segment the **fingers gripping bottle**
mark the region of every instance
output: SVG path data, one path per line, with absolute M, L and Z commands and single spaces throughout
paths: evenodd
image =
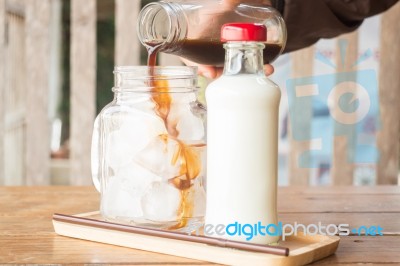
M 225 237 L 232 240 L 245 241 L 261 244 L 270 244 L 278 241 L 279 237 L 274 227 L 263 227 L 269 224 L 277 224 L 277 156 L 278 134 L 278 117 L 280 97 L 281 93 L 279 87 L 265 76 L 263 66 L 263 51 L 266 38 L 266 29 L 264 25 L 231 23 L 222 26 L 221 40 L 225 43 L 226 55 L 223 75 L 208 86 L 206 93 L 208 115 L 207 138 L 208 153 L 207 164 L 207 206 L 205 223 L 215 225 L 222 224 L 227 225 Z

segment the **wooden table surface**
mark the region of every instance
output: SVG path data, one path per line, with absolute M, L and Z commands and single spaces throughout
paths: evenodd
M 93 211 L 98 209 L 99 201 L 99 194 L 91 187 L 0 187 L 0 264 L 7 263 L 30 264 L 81 263 L 92 263 L 144 265 L 211 265 L 211 263 L 120 247 L 57 236 L 52 229 L 51 217 L 53 213 L 73 214 Z M 384 236 L 361 236 L 355 235 L 342 237 L 336 254 L 313 264 L 318 265 L 330 264 L 353 265 L 360 263 L 367 263 L 391 265 L 400 264 L 400 187 L 390 186 L 380 186 L 378 187 L 288 187 L 279 188 L 279 220 L 285 223 L 292 223 L 296 222 L 305 224 L 316 223 L 320 221 L 324 224 L 333 224 L 348 223 L 351 227 L 379 225 L 383 228 Z

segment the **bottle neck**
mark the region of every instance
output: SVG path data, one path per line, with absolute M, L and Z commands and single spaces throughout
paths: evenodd
M 147 5 L 140 11 L 137 24 L 137 31 L 140 42 L 148 49 L 156 49 L 162 51 L 166 51 L 172 49 L 176 49 L 178 43 L 186 38 L 188 24 L 184 12 L 181 5 L 175 3 L 159 1 L 161 2 L 153 2 Z
M 224 70 L 224 75 L 250 74 L 255 74 L 264 75 L 263 49 L 266 47 L 263 43 L 255 42 L 229 42 L 224 45 L 226 52 Z

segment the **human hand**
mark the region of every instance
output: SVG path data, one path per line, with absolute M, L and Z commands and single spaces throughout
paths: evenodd
M 245 4 L 262 5 L 271 6 L 271 0 L 222 0 L 221 3 L 222 7 L 219 7 L 227 13 L 221 13 L 221 16 L 217 18 L 213 18 L 214 22 L 212 25 L 216 23 L 215 21 L 219 19 L 219 24 L 223 24 L 229 22 L 229 10 L 233 10 L 237 5 L 241 4 Z M 198 74 L 210 79 L 214 79 L 222 75 L 223 67 L 219 67 L 207 65 L 201 65 L 197 63 L 191 61 L 184 58 L 180 58 L 184 63 L 189 66 L 198 66 Z M 265 73 L 267 76 L 273 74 L 274 70 L 272 65 L 268 64 L 264 66 Z M 200 35 L 204 35 L 203 31 L 208 32 L 212 32 L 207 27 L 205 31 L 204 28 Z M 210 19 L 208 16 L 204 16 L 206 21 Z M 207 26 L 206 22 L 203 23 Z
M 202 65 L 198 64 L 186 59 L 182 58 L 181 57 L 182 62 L 189 66 L 194 66 L 198 67 L 198 74 L 210 79 L 214 79 L 217 78 L 222 75 L 223 69 L 223 67 L 219 67 L 207 65 Z M 267 76 L 273 74 L 274 70 L 274 66 L 268 64 L 264 66 L 264 71 Z

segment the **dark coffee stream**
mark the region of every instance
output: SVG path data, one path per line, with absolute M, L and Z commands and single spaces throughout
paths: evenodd
M 169 117 L 172 100 L 173 100 L 169 91 L 169 85 L 167 79 L 161 79 L 161 77 L 155 70 L 157 56 L 159 48 L 155 47 L 150 47 L 148 50 L 148 63 L 150 80 L 150 84 L 152 95 L 152 100 L 155 104 L 154 112 L 163 120 L 168 133 L 160 135 L 159 138 L 166 144 L 166 148 L 169 140 L 175 140 L 178 144 L 174 152 L 171 164 L 180 166 L 179 175 L 170 179 L 169 182 L 181 191 L 181 202 L 177 215 L 180 217 L 179 222 L 168 229 L 177 229 L 186 226 L 188 221 L 192 218 L 194 205 L 194 189 L 191 181 L 200 175 L 202 168 L 201 149 L 205 144 L 190 145 L 186 144 L 178 139 L 179 133 L 177 129 L 177 124 L 179 121 L 172 121 Z

